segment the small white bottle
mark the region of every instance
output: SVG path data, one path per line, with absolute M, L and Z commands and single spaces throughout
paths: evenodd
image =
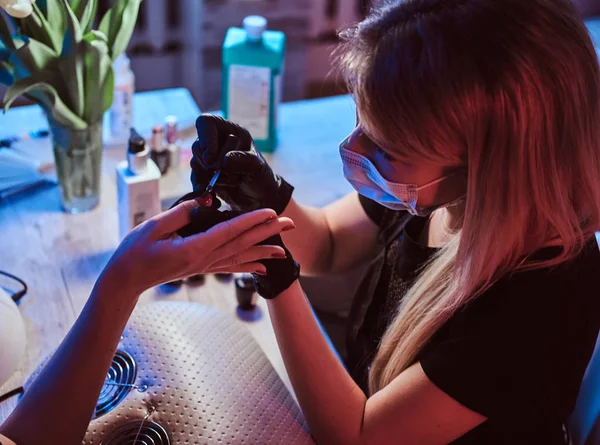
M 135 76 L 130 67 L 130 60 L 123 52 L 114 62 L 113 66 L 115 78 L 114 93 L 113 103 L 109 112 L 110 140 L 111 144 L 125 144 L 129 137 L 130 130 L 133 126 L 133 100 L 135 89 Z
M 127 159 L 117 165 L 117 182 L 119 227 L 120 239 L 124 238 L 132 229 L 144 221 L 160 213 L 161 209 L 159 190 L 160 171 L 156 165 L 150 158 L 150 153 L 146 141 L 132 128 L 128 144 Z

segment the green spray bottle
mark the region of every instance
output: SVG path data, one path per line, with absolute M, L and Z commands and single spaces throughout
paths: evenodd
M 284 62 L 286 38 L 283 32 L 266 30 L 267 20 L 260 16 L 247 16 L 243 22 L 243 28 L 232 27 L 228 31 L 223 45 L 222 58 L 223 65 L 222 84 L 222 106 L 225 118 L 234 122 L 249 130 L 255 142 L 257 149 L 263 152 L 273 152 L 277 144 L 278 107 L 281 100 L 282 77 L 284 66 Z

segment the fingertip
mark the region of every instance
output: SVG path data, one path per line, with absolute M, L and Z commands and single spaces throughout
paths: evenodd
M 191 199 L 182 202 L 178 205 L 180 206 L 186 211 L 190 214 L 191 214 L 191 212 L 202 205 L 196 200 L 198 199 Z
M 268 208 L 264 208 L 262 209 L 258 209 L 251 213 L 253 213 L 261 216 L 265 221 L 265 222 L 274 220 L 278 218 L 278 216 L 276 212 L 272 209 Z

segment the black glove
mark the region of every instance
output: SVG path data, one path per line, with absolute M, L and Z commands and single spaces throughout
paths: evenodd
M 241 215 L 244 212 L 236 211 L 219 211 L 221 204 L 220 200 L 213 196 L 211 206 L 200 206 L 194 209 L 190 216 L 190 223 L 177 231 L 180 236 L 187 237 L 198 233 L 207 231 L 212 227 L 220 223 L 234 218 Z M 202 195 L 203 191 L 197 191 L 188 194 L 179 199 L 172 207 L 175 206 L 181 202 L 196 198 Z
M 192 148 L 193 156 L 190 163 L 192 170 L 191 180 L 195 190 L 203 190 L 210 180 L 219 162 L 218 156 L 220 148 L 231 133 L 240 139 L 239 150 L 228 152 L 221 165 L 222 172 L 214 188 L 217 194 L 227 202 L 233 210 L 247 212 L 262 208 L 270 208 L 281 214 L 287 206 L 291 198 L 293 187 L 282 178 L 273 172 L 263 157 L 257 150 L 249 132 L 245 129 L 218 116 L 204 114 L 197 119 L 196 126 L 198 137 Z
M 300 266 L 293 258 L 291 254 L 285 246 L 280 235 L 275 235 L 259 243 L 265 245 L 277 245 L 285 249 L 286 259 L 265 259 L 260 261 L 266 268 L 266 275 L 252 274 L 257 292 L 265 299 L 272 299 L 278 296 L 282 292 L 290 287 L 293 282 L 299 278 L 300 274 Z

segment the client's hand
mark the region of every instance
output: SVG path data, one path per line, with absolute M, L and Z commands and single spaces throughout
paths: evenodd
M 255 211 L 218 224 L 203 232 L 183 237 L 176 232 L 190 223 L 192 211 L 201 209 L 195 200 L 185 201 L 173 208 L 145 222 L 136 228 L 125 238 L 112 257 L 102 274 L 100 280 L 109 280 L 138 294 L 153 286 L 201 273 L 250 272 L 260 274 L 266 273 L 266 267 L 258 261 L 267 258 L 282 258 L 286 253 L 281 246 L 265 245 L 256 245 L 264 240 L 294 227 L 293 222 L 288 218 L 279 218 L 272 209 L 264 209 Z M 217 212 L 207 207 L 206 212 Z

